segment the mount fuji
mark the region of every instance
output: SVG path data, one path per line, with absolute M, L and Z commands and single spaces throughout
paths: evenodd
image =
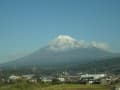
M 45 67 L 54 65 L 65 64 L 82 63 L 104 59 L 115 57 L 118 55 L 109 51 L 108 46 L 107 44 L 103 43 L 90 42 L 90 43 L 83 41 L 85 40 L 80 40 L 80 41 L 75 39 L 70 36 L 66 35 L 59 35 L 58 37 L 53 40 L 47 45 L 45 47 L 41 48 L 33 53 L 27 56 L 25 56 L 16 60 L 0 65 L 3 67 L 14 67 L 12 66 L 21 67 L 25 67 L 36 66 Z

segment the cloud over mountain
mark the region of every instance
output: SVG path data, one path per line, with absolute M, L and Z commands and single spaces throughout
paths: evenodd
M 107 43 L 103 42 L 98 43 L 94 41 L 91 42 L 91 43 L 93 47 L 99 48 L 102 49 L 107 50 L 109 47 Z
M 59 35 L 59 36 L 49 43 L 48 48 L 48 49 L 56 51 L 61 51 L 74 48 L 97 48 L 107 50 L 109 48 L 107 43 L 102 42 L 98 43 L 96 41 L 88 42 L 84 41 L 86 40 L 78 40 L 74 38 L 70 37 L 72 36 L 64 35 Z

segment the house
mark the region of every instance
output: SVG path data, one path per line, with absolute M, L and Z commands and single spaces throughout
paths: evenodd
M 23 77 L 12 75 L 8 77 L 7 83 L 15 83 L 17 81 L 21 80 L 22 78 Z
M 42 80 L 40 81 L 47 83 L 48 82 L 52 82 L 53 78 L 54 77 L 48 76 L 43 76 L 39 78 Z
M 101 82 L 100 80 L 106 77 L 108 75 L 104 74 L 84 74 L 80 76 L 80 82 L 83 82 L 91 84 L 97 83 L 95 84 L 100 84 Z M 105 81 L 104 82 L 103 80 L 101 81 L 105 83 Z
M 36 84 L 37 83 L 37 79 L 29 79 L 28 81 L 29 83 L 33 83 Z
M 22 79 L 23 78 L 27 80 L 29 80 L 33 78 L 34 76 L 34 74 L 28 74 L 26 75 L 22 75 Z
M 58 78 L 57 79 L 61 82 L 65 82 L 65 78 L 60 77 Z
M 80 79 L 91 79 L 95 80 L 103 78 L 107 76 L 106 74 L 83 74 L 85 75 L 81 75 Z
M 10 77 L 9 75 L 9 80 L 18 80 L 22 78 L 19 76 L 11 75 Z

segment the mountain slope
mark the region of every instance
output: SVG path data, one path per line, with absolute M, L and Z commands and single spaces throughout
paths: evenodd
M 59 36 L 55 39 L 48 45 L 46 47 L 42 48 L 39 50 L 29 55 L 16 60 L 11 62 L 6 63 L 0 66 L 9 67 L 14 67 L 12 66 L 21 67 L 29 67 L 36 66 L 43 67 L 55 65 L 63 64 L 67 63 L 65 64 L 76 63 L 83 63 L 92 61 L 97 60 L 109 58 L 116 57 L 117 55 L 106 50 L 105 49 L 106 46 L 102 44 L 93 43 L 91 44 L 92 43 L 87 44 L 82 42 L 82 43 L 79 41 L 69 36 L 59 35 L 61 36 Z
M 69 70 L 74 71 L 88 72 L 92 72 L 95 73 L 96 72 L 97 73 L 102 72 L 109 73 L 120 74 L 120 57 L 115 57 L 117 58 L 105 59 L 97 61 L 93 61 L 88 63 L 82 64 L 77 64 L 73 66 L 75 67 L 72 66 L 68 67 Z

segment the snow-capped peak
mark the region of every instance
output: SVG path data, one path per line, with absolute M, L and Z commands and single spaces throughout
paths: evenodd
M 64 40 L 73 41 L 76 40 L 71 37 L 72 36 L 65 35 L 60 35 L 55 39 L 60 40 Z
M 70 36 L 66 35 L 59 35 L 57 38 L 52 41 L 49 45 L 49 49 L 57 51 L 62 51 L 67 49 L 78 48 L 83 47 L 82 43 L 81 45 L 79 41 L 75 39 Z
M 104 50 L 108 48 L 107 44 L 105 43 L 97 43 L 94 41 L 93 41 L 89 43 L 84 41 L 85 40 L 80 40 L 80 41 L 75 39 L 68 35 L 59 35 L 58 37 L 53 40 L 53 41 L 49 43 L 48 48 L 49 49 L 55 51 L 62 51 L 70 49 L 79 48 L 91 48 L 96 47 L 94 48 L 104 49 Z

